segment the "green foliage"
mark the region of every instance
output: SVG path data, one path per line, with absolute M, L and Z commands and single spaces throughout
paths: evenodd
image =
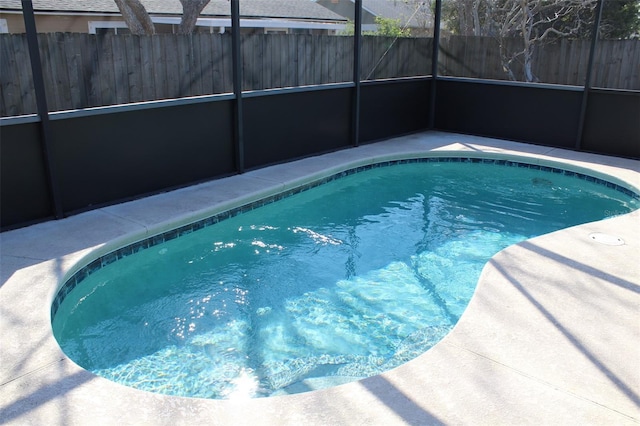
M 375 22 L 378 27 L 377 32 L 373 35 L 392 37 L 410 37 L 410 30 L 407 28 L 402 28 L 400 25 L 400 20 L 398 19 L 385 18 L 381 17 L 376 17 Z
M 340 31 L 339 35 L 348 36 L 353 36 L 355 33 L 354 21 L 348 20 L 346 25 L 344 29 Z
M 371 36 L 400 37 L 410 37 L 410 30 L 407 28 L 401 28 L 399 19 L 395 19 L 380 17 L 376 17 L 375 22 L 377 26 L 377 31 L 363 31 L 362 35 Z M 354 22 L 348 21 L 344 29 L 339 33 L 342 35 L 349 36 L 353 36 L 355 32 Z
M 636 0 L 605 0 L 603 4 L 602 16 L 600 30 L 600 37 L 607 39 L 617 39 L 640 38 L 640 1 Z

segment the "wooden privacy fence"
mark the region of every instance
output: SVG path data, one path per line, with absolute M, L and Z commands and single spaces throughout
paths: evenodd
M 462 77 L 496 79 L 506 79 L 507 75 L 503 68 L 498 39 L 490 37 L 473 37 L 454 36 L 441 39 L 439 59 L 439 74 Z M 540 83 L 584 86 L 585 82 L 591 41 L 587 39 L 561 39 L 555 43 L 545 44 L 534 48 L 533 59 L 533 73 Z M 595 54 L 592 86 L 617 89 L 640 90 L 640 40 L 599 40 Z M 522 39 L 502 39 L 506 56 L 522 50 Z M 511 69 L 519 80 L 523 78 L 522 58 L 518 57 L 511 65 Z
M 163 34 L 151 36 L 116 35 L 94 35 L 78 33 L 47 33 L 38 35 L 49 110 L 54 111 L 135 102 L 232 92 L 232 41 L 230 34 L 201 34 L 183 35 Z M 353 37 L 305 35 L 258 35 L 242 35 L 241 43 L 243 74 L 243 91 L 353 81 Z M 428 75 L 431 65 L 431 39 L 422 38 L 397 40 L 380 38 L 368 38 L 361 48 L 362 71 L 374 78 Z M 2 70 L 0 77 L 0 111 L 2 116 L 7 116 L 34 113 L 36 108 L 31 79 L 26 35 L 0 35 Z
M 150 36 L 116 35 L 95 35 L 79 33 L 47 33 L 38 35 L 49 109 L 53 111 L 200 95 L 232 92 L 231 36 L 227 34 L 158 35 Z M 257 34 L 241 36 L 243 91 L 353 81 L 353 37 L 339 36 Z M 431 70 L 432 38 L 392 38 L 368 36 L 362 38 L 360 75 L 362 80 L 429 75 Z M 23 34 L 1 34 L 0 39 L 0 115 L 9 116 L 34 113 L 36 109 L 26 38 Z M 439 71 L 444 75 L 506 80 L 496 39 L 477 37 L 448 37 L 441 40 Z M 538 50 L 535 57 L 534 72 L 541 82 L 583 86 L 590 42 L 581 40 L 563 40 Z M 622 89 L 640 90 L 640 41 L 600 41 L 594 73 L 594 85 Z

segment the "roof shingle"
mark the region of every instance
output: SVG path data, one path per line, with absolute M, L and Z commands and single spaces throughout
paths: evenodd
M 310 0 L 240 0 L 240 16 L 247 17 L 319 20 L 326 21 L 344 21 L 344 18 Z M 33 7 L 36 12 L 99 13 L 120 13 L 113 0 L 33 0 Z M 155 15 L 182 15 L 182 7 L 179 0 L 141 0 L 149 13 Z M 211 0 L 202 12 L 201 16 L 230 16 L 230 2 L 226 0 Z M 0 0 L 0 10 L 21 10 L 21 0 Z

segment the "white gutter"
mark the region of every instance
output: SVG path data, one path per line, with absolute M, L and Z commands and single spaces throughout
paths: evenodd
M 240 28 L 274 28 L 297 29 L 317 29 L 341 31 L 345 28 L 346 24 L 318 22 L 290 21 L 284 20 L 261 19 L 240 19 Z M 231 19 L 223 18 L 198 18 L 196 25 L 204 27 L 212 27 L 221 28 L 220 32 L 224 32 L 224 28 L 231 28 Z M 101 28 L 127 28 L 125 21 L 89 21 L 89 34 L 96 34 L 96 29 Z M 160 24 L 169 24 L 176 25 L 180 24 L 180 17 L 151 17 L 153 23 Z
M 244 19 L 240 18 L 240 27 L 247 28 L 285 28 L 308 29 L 316 29 L 341 30 L 345 28 L 346 24 L 340 23 L 335 23 L 312 21 L 305 21 L 274 19 Z M 198 18 L 196 26 L 213 27 L 231 27 L 231 18 Z M 153 23 L 168 24 L 180 24 L 180 17 L 152 17 Z

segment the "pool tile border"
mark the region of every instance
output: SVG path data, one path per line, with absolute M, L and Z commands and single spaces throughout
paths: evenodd
M 99 257 L 77 271 L 61 286 L 56 295 L 51 306 L 51 321 L 54 318 L 60 306 L 66 297 L 85 279 L 90 275 L 104 267 L 118 260 L 143 250 L 177 238 L 255 209 L 306 191 L 338 179 L 368 170 L 402 164 L 427 163 L 471 163 L 492 164 L 501 166 L 525 168 L 573 177 L 613 189 L 640 201 L 640 194 L 630 190 L 625 187 L 606 180 L 585 174 L 555 167 L 504 159 L 447 156 L 445 157 L 424 157 L 383 161 L 351 168 L 271 196 L 221 212 L 200 220 L 144 239 L 125 246 Z

